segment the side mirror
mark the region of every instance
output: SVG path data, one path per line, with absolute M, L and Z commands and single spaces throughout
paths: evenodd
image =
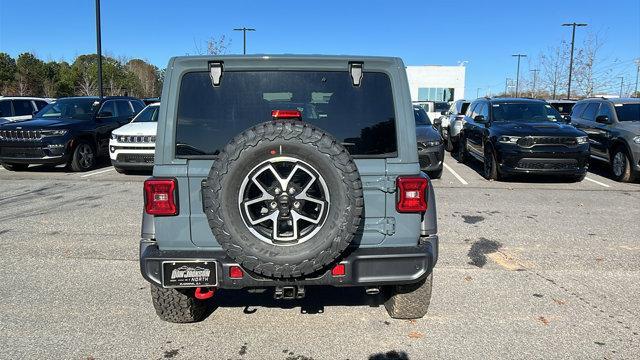
M 114 115 L 110 112 L 108 111 L 104 111 L 97 114 L 96 118 L 100 119 L 105 118 L 109 118 L 113 116 Z
M 611 122 L 608 117 L 609 116 L 604 115 L 601 115 L 597 116 L 596 119 L 595 119 L 597 123 L 608 124 L 612 123 Z
M 474 121 L 478 123 L 485 123 L 486 121 L 485 117 L 482 115 L 477 115 L 474 117 Z
M 439 118 L 434 119 L 433 124 L 434 122 L 434 125 L 438 126 L 442 124 L 442 119 L 438 117 Z

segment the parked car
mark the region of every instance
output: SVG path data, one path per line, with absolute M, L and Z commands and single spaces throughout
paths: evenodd
M 445 101 L 413 101 L 414 105 L 420 106 L 426 111 L 429 118 L 442 134 L 442 128 L 443 124 L 441 124 L 441 116 L 443 111 L 447 111 L 449 108 L 449 103 Z
M 553 174 L 566 176 L 575 181 L 580 181 L 585 177 L 589 163 L 589 146 L 586 133 L 566 123 L 562 117 L 552 106 L 541 100 L 517 98 L 483 98 L 472 101 L 466 114 L 459 150 L 459 158 L 463 162 L 472 157 L 484 163 L 483 174 L 486 179 L 497 180 L 508 174 Z
M 272 290 L 276 299 L 303 298 L 311 286 L 358 286 L 370 294 L 385 293 L 387 313 L 396 318 L 416 318 L 424 316 L 430 303 L 433 267 L 437 260 L 438 247 L 434 190 L 425 174 L 419 170 L 416 141 L 403 141 L 416 138 L 415 122 L 409 98 L 400 89 L 408 89 L 404 63 L 398 58 L 379 57 L 278 55 L 274 56 L 221 56 L 172 58 L 168 64 L 158 123 L 154 177 L 144 182 L 145 213 L 143 217 L 140 261 L 142 276 L 151 283 L 152 302 L 160 319 L 172 322 L 200 322 L 214 306 L 211 299 L 216 289 L 245 289 Z
M 95 97 L 72 97 L 60 99 L 44 107 L 30 120 L 0 124 L 0 163 L 8 170 L 24 170 L 31 164 L 46 164 L 53 165 L 66 164 L 72 171 L 88 171 L 95 165 L 98 156 L 107 155 L 111 131 L 130 121 L 136 113 L 135 108 L 143 108 L 141 100 L 129 97 L 106 97 L 102 99 Z
M 441 177 L 443 169 L 444 150 L 444 146 L 441 135 L 433 125 L 427 115 L 426 111 L 420 106 L 414 105 L 414 115 L 415 119 L 419 162 L 421 170 L 426 172 L 431 179 L 437 179 Z
M 609 164 L 614 177 L 617 181 L 626 182 L 631 182 L 640 178 L 640 99 L 636 98 L 595 98 L 582 100 L 576 103 L 571 114 L 571 123 L 588 134 L 591 147 L 591 158 Z
M 155 103 L 145 107 L 141 112 L 136 115 L 130 123 L 112 131 L 109 146 L 109 151 L 112 164 L 118 173 L 126 173 L 131 170 L 147 170 L 153 168 L 158 114 L 160 103 Z
M 462 129 L 464 122 L 464 117 L 470 102 L 466 100 L 463 99 L 454 101 L 448 110 L 441 113 L 441 120 L 442 136 L 445 142 L 447 151 L 452 152 L 456 150 L 459 139 L 459 134 Z
M 34 113 L 40 110 L 50 103 L 51 99 L 40 98 L 36 97 L 8 97 L 0 96 L 0 119 L 7 120 L 0 123 L 25 120 L 31 119 Z
M 555 100 L 551 99 L 549 100 L 545 100 L 553 107 L 565 118 L 571 114 L 572 109 L 576 102 L 575 100 L 566 100 L 568 99 L 560 100 Z

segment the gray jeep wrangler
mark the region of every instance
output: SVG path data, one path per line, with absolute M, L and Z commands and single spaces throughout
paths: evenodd
M 438 244 L 434 190 L 427 176 L 419 169 L 414 116 L 403 62 L 399 58 L 335 56 L 284 56 L 205 56 L 172 58 L 167 67 L 159 115 L 153 176 L 144 183 L 145 206 L 140 247 L 140 266 L 143 277 L 150 282 L 154 307 L 160 319 L 178 323 L 202 321 L 215 306 L 215 289 L 272 290 L 277 299 L 298 299 L 303 297 L 310 286 L 362 287 L 368 295 L 382 293 L 387 312 L 394 318 L 418 318 L 425 315 L 430 301 L 433 268 L 437 260 Z

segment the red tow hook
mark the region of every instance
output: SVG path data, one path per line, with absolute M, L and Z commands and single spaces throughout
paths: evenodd
M 199 299 L 200 300 L 205 300 L 209 299 L 213 296 L 215 292 L 215 288 L 209 288 L 197 287 L 195 290 L 195 295 L 194 293 L 195 298 Z

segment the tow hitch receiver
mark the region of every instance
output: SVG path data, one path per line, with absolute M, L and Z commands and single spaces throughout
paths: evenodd
M 276 299 L 283 299 L 288 300 L 297 299 L 301 299 L 305 297 L 305 290 L 304 286 L 280 286 L 275 288 L 274 297 Z

